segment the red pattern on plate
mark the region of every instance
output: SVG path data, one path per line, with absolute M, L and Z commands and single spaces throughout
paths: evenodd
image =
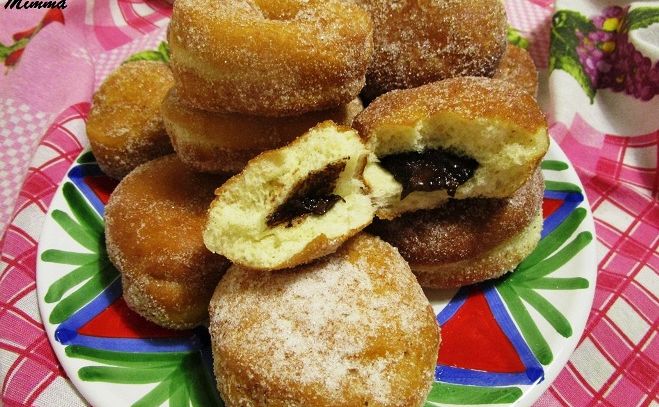
M 470 294 L 465 302 L 457 311 L 442 327 L 442 341 L 438 359 L 438 362 L 444 365 L 455 367 L 489 372 L 510 373 L 520 373 L 525 372 L 525 368 L 511 342 L 498 325 L 482 292 Z
M 94 193 L 104 205 L 108 202 L 110 195 L 119 182 L 104 175 L 99 176 L 87 176 L 83 178 L 83 182 L 89 186 Z
M 78 331 L 79 334 L 98 337 L 113 338 L 167 338 L 188 337 L 191 335 L 190 331 L 180 331 L 166 329 L 158 326 L 145 319 L 131 310 L 121 296 L 111 305 L 84 325 Z

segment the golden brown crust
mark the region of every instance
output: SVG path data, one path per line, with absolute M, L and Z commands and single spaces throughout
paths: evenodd
M 150 160 L 173 152 L 160 113 L 160 105 L 166 94 L 173 85 L 173 77 L 168 65 L 159 62 L 147 61 L 137 61 L 122 65 L 105 80 L 94 96 L 93 105 L 87 121 L 87 134 L 94 154 L 102 170 L 111 177 L 120 179 L 137 166 Z
M 522 88 L 535 97 L 537 97 L 538 83 L 538 75 L 536 67 L 529 53 L 524 49 L 516 46 L 512 44 L 508 44 L 506 51 L 495 72 L 493 78 L 510 82 Z
M 474 257 L 450 263 L 438 264 L 410 264 L 413 271 L 420 285 L 427 288 L 439 289 L 454 288 L 496 278 L 514 270 L 516 266 L 524 260 L 535 248 L 540 238 L 542 227 L 542 215 L 540 211 L 531 220 L 530 224 L 516 235 L 492 249 Z
M 225 177 L 196 174 L 189 171 L 173 154 L 142 165 L 125 177 L 112 194 L 105 211 L 107 249 L 110 260 L 122 274 L 124 297 L 129 306 L 144 317 L 162 326 L 181 329 L 193 327 L 207 319 L 206 309 L 214 288 L 229 264 L 226 259 L 207 250 L 202 242 L 202 232 L 205 222 L 207 208 L 213 198 L 213 190 Z
M 459 77 L 432 83 L 412 89 L 393 91 L 383 95 L 374 101 L 354 119 L 353 126 L 365 140 L 380 127 L 389 126 L 412 126 L 419 121 L 437 114 L 450 113 L 467 120 L 489 120 L 503 122 L 533 134 L 547 125 L 544 115 L 531 95 L 515 86 L 503 81 L 479 77 Z
M 205 111 L 188 106 L 178 96 L 177 90 L 172 88 L 163 102 L 161 111 L 166 128 L 178 156 L 184 163 L 200 171 L 219 173 L 236 173 L 242 170 L 250 159 L 265 151 L 282 147 L 304 133 L 317 124 L 326 120 L 332 120 L 343 125 L 350 125 L 353 119 L 363 108 L 360 100 L 356 99 L 345 105 L 326 111 L 309 113 L 299 116 L 275 118 L 262 117 L 235 113 L 217 113 Z
M 356 97 L 365 82 L 365 73 L 372 55 L 372 25 L 368 14 L 353 4 L 339 0 L 323 1 L 280 0 L 276 1 L 254 0 L 210 1 L 183 0 L 175 2 L 169 34 L 172 57 L 171 64 L 179 89 L 179 95 L 192 106 L 210 111 L 231 112 L 268 116 L 289 116 L 331 108 L 348 102 Z
M 398 249 L 403 257 L 410 263 L 427 265 L 451 263 L 481 255 L 517 234 L 529 224 L 538 211 L 542 203 L 544 185 L 542 173 L 538 169 L 531 179 L 508 199 L 482 199 L 450 200 L 440 208 L 407 213 L 391 221 L 376 220 L 369 228 L 369 232 L 374 233 Z
M 251 273 L 234 265 L 219 284 L 210 305 L 210 328 L 218 388 L 227 405 L 272 406 L 420 406 L 424 402 L 433 379 L 439 341 L 439 333 L 432 309 L 405 262 L 393 247 L 376 238 L 362 233 L 349 241 L 334 254 L 309 265 L 282 272 Z
M 413 88 L 427 83 L 458 76 L 491 76 L 505 50 L 507 21 L 503 3 L 499 0 L 446 0 L 433 2 L 410 0 L 395 1 L 381 0 L 357 0 L 357 4 L 365 8 L 372 17 L 374 26 L 374 59 L 368 70 L 366 87 L 362 93 L 367 101 L 391 90 Z

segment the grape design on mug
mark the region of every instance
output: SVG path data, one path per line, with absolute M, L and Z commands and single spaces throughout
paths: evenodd
M 659 61 L 655 62 L 637 50 L 628 37 L 631 30 L 645 28 L 659 21 L 659 8 L 651 7 L 641 7 L 630 10 L 629 7 L 611 6 L 604 9 L 600 15 L 594 16 L 589 19 L 578 12 L 570 10 L 560 10 L 554 15 L 551 36 L 550 59 L 550 71 L 557 69 L 563 70 L 575 78 L 593 103 L 597 89 L 609 89 L 615 92 L 623 92 L 637 99 L 648 101 L 659 93 Z

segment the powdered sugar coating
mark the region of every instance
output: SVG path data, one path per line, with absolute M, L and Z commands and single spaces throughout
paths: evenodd
M 210 325 L 218 387 L 228 405 L 347 406 L 419 406 L 424 402 L 432 379 L 438 347 L 438 329 L 428 302 L 407 265 L 394 248 L 374 237 L 362 234 L 349 241 L 337 252 L 315 263 L 287 271 L 251 273 L 236 266 L 231 267 L 216 290 L 210 307 L 211 321 Z
M 356 2 L 370 13 L 374 24 L 374 58 L 367 74 L 367 84 L 363 94 L 367 101 L 393 89 L 405 89 L 456 76 L 492 76 L 506 45 L 506 16 L 503 3 L 499 0 L 357 0 Z
M 179 95 L 192 106 L 211 111 L 244 113 L 267 116 L 287 116 L 336 107 L 355 98 L 365 83 L 365 73 L 372 54 L 372 25 L 368 14 L 352 3 L 339 0 L 322 1 L 318 0 L 242 0 L 220 1 L 183 0 L 175 2 L 169 34 L 172 56 L 171 64 L 176 78 Z

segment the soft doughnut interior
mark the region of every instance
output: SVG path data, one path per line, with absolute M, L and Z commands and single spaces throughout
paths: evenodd
M 362 229 L 371 222 L 374 211 L 361 179 L 368 152 L 356 132 L 328 121 L 320 124 L 288 146 L 264 153 L 249 162 L 243 172 L 231 179 L 216 191 L 217 197 L 211 206 L 204 236 L 205 245 L 212 251 L 223 254 L 235 263 L 254 269 L 280 269 L 307 262 L 334 251 L 342 242 Z M 336 179 L 321 180 L 321 185 L 336 182 L 331 194 L 338 197 L 324 214 L 316 215 L 312 213 L 274 224 L 271 220 L 274 213 L 296 195 L 305 181 L 326 171 L 331 167 L 340 169 L 333 171 Z

